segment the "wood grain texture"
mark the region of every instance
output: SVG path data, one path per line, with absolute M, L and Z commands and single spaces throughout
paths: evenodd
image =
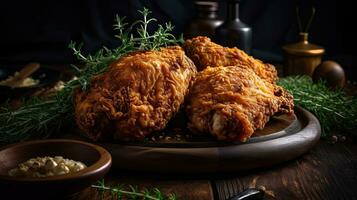
M 276 167 L 264 170 L 248 172 L 235 175 L 231 174 L 230 176 L 236 178 L 231 178 L 217 179 L 215 182 L 217 199 L 224 200 L 231 196 L 240 192 L 249 187 L 253 187 L 264 186 L 267 190 L 266 199 L 312 199 L 336 200 L 341 199 L 357 199 L 357 145 L 348 143 L 330 144 L 320 141 L 317 147 L 313 149 L 307 154 L 294 161 L 291 161 Z
M 287 162 L 271 168 L 237 173 L 197 175 L 192 175 L 188 177 L 174 176 L 163 178 L 163 176 L 151 174 L 151 178 L 145 178 L 141 173 L 120 175 L 110 174 L 105 179 L 111 185 L 115 185 L 120 183 L 138 185 L 142 188 L 145 187 L 159 187 L 166 193 L 175 193 L 180 200 L 203 200 L 210 199 L 225 200 L 229 197 L 242 191 L 247 188 L 252 187 L 264 186 L 267 191 L 265 199 L 300 200 L 317 200 L 321 199 L 332 200 L 356 199 L 357 195 L 357 145 L 353 143 L 346 143 L 330 144 L 324 141 L 320 141 L 319 144 L 308 153 L 294 161 Z M 88 189 L 80 194 L 77 199 L 83 200 L 88 199 L 96 200 L 101 199 L 98 192 L 93 189 Z M 211 184 L 213 188 L 214 194 L 212 193 Z M 109 199 L 108 197 L 103 199 Z
M 107 185 L 114 187 L 119 184 L 123 184 L 125 186 L 131 185 L 136 186 L 140 189 L 157 187 L 165 194 L 175 194 L 178 200 L 213 200 L 213 195 L 212 188 L 211 184 L 209 180 L 180 180 L 179 178 L 173 179 L 149 178 L 144 178 L 111 174 L 109 174 L 105 179 Z M 79 194 L 73 199 L 80 200 L 111 200 L 110 193 L 106 192 L 103 196 L 97 189 L 89 188 Z

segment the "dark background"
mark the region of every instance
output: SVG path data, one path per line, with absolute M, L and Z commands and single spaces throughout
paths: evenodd
M 117 44 L 113 36 L 112 26 L 115 15 L 126 16 L 129 22 L 139 18 L 137 11 L 144 6 L 153 11 L 152 16 L 163 22 L 171 21 L 175 26 L 175 34 L 182 33 L 186 25 L 194 18 L 196 13 L 193 0 L 131 0 L 121 1 L 117 0 L 59 1 L 22 1 L 14 0 L 0 6 L 0 23 L 1 27 L 0 36 L 0 63 L 22 63 L 30 61 L 36 61 L 44 63 L 70 63 L 75 61 L 67 46 L 71 40 L 84 43 L 84 49 L 86 53 L 93 52 L 103 45 L 114 48 Z M 355 7 L 349 1 L 321 0 L 304 1 L 300 0 L 242 0 L 240 7 L 240 15 L 242 20 L 253 28 L 253 48 L 256 56 L 270 62 L 283 62 L 283 56 L 281 46 L 288 43 L 296 42 L 298 34 L 295 11 L 295 7 L 299 5 L 303 11 L 308 12 L 312 5 L 317 11 L 309 32 L 310 42 L 323 46 L 327 50 L 323 60 L 330 59 L 338 61 L 344 68 L 350 80 L 356 80 L 356 70 L 357 66 L 355 49 L 356 43 L 355 25 L 356 15 Z M 221 18 L 225 18 L 226 5 L 224 0 L 219 0 L 220 9 L 219 14 Z

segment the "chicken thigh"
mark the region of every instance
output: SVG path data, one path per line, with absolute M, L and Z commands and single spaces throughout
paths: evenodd
M 182 103 L 196 72 L 195 64 L 187 57 L 181 47 L 175 46 L 176 47 L 161 48 L 161 50 L 141 51 L 130 54 L 111 64 L 106 72 L 93 78 L 90 89 L 83 91 L 78 91 L 75 95 L 75 111 L 76 121 L 80 129 L 84 131 L 88 136 L 94 140 L 143 140 L 145 136 L 153 132 L 162 130 L 179 109 Z
M 195 82 L 189 94 L 186 109 L 188 118 L 190 119 L 189 128 L 194 132 L 211 134 L 219 140 L 244 142 L 252 135 L 255 130 L 264 128 L 270 117 L 277 113 L 293 113 L 293 97 L 286 91 L 282 88 L 258 76 L 251 67 L 241 64 L 237 64 L 233 66 L 217 67 L 208 67 L 197 74 Z

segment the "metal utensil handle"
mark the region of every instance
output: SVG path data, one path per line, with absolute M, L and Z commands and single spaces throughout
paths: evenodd
M 234 196 L 227 199 L 228 200 L 262 200 L 264 196 L 265 192 L 263 190 L 254 188 L 249 188 L 238 194 Z

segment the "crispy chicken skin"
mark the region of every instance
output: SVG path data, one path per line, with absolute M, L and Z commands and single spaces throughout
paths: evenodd
M 212 67 L 223 66 L 232 66 L 238 64 L 247 66 L 253 69 L 257 75 L 271 82 L 275 82 L 278 78 L 276 68 L 270 64 L 266 64 L 259 60 L 255 59 L 247 54 L 241 50 L 237 48 L 230 48 L 221 46 L 211 41 L 208 37 L 199 36 L 192 39 L 186 40 L 183 46 L 187 56 L 193 60 L 198 70 L 200 71 L 204 69 L 208 66 Z
M 210 133 L 219 140 L 232 141 L 246 141 L 253 133 L 257 129 L 263 129 L 270 117 L 276 113 L 293 113 L 293 97 L 284 89 L 261 78 L 256 74 L 250 66 L 239 64 L 234 66 L 224 67 L 208 67 L 197 74 L 195 82 L 189 94 L 186 108 L 187 114 L 190 120 L 189 127 L 193 132 Z
M 78 91 L 75 95 L 75 111 L 76 121 L 80 129 L 84 131 L 88 136 L 94 140 L 116 139 L 117 140 L 143 140 L 145 136 L 154 131 L 162 130 L 170 119 L 179 109 L 196 73 L 196 69 L 193 63 L 184 53 L 181 47 L 175 46 L 174 47 L 162 48 L 158 51 L 155 50 L 149 51 L 136 52 L 124 57 L 111 64 L 106 72 L 93 78 L 90 88 L 86 91 Z

